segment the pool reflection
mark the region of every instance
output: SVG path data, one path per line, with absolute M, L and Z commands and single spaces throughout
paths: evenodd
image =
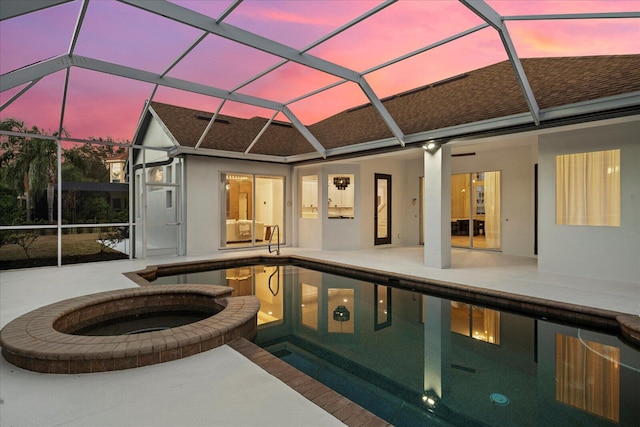
M 439 423 L 455 425 L 612 425 L 633 425 L 640 416 L 637 393 L 640 388 L 640 352 L 613 336 L 459 302 L 291 266 L 282 266 L 274 277 L 275 267 L 252 266 L 243 271 L 210 272 L 210 284 L 222 281 L 242 293 L 253 291 L 261 299 L 261 323 L 256 342 L 272 352 L 286 355 L 283 359 L 395 425 L 414 425 L 424 415 Z M 180 279 L 187 283 L 207 283 L 199 276 Z M 276 275 L 282 282 L 274 295 L 273 279 Z

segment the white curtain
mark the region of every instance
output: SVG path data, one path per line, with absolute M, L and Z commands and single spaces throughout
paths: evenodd
M 500 207 L 501 202 L 500 173 L 499 171 L 492 172 L 484 172 L 485 199 L 485 225 L 486 247 L 496 249 L 500 248 L 500 241 L 501 233 L 500 220 L 501 216 Z
M 500 344 L 500 312 L 486 308 L 484 308 L 484 330 L 487 342 L 498 345 Z
M 556 375 L 555 387 L 556 400 L 616 422 L 619 422 L 620 390 L 620 348 L 591 341 L 582 341 L 577 338 L 556 333 L 555 365 Z
M 561 155 L 556 157 L 556 224 L 572 225 L 615 226 L 620 226 L 620 150 L 609 150 L 605 151 Z

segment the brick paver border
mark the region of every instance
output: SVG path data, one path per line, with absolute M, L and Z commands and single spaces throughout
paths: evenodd
M 233 289 L 225 286 L 203 285 L 166 285 L 104 292 L 65 300 L 37 309 L 10 322 L 0 332 L 0 345 L 3 355 L 7 361 L 19 367 L 36 372 L 72 374 L 120 370 L 161 363 L 182 358 L 215 348 L 242 336 L 252 341 L 257 331 L 257 313 L 259 309 L 259 300 L 254 296 L 229 297 Z M 109 336 L 89 336 L 72 334 L 84 326 L 125 315 L 155 311 L 159 308 L 177 308 L 197 307 L 217 313 L 203 320 L 164 330 L 129 335 Z

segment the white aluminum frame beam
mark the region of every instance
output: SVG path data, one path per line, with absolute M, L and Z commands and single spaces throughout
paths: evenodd
M 293 48 L 231 25 L 217 21 L 209 17 L 166 1 L 157 0 L 153 1 L 141 0 L 119 0 L 121 2 L 202 30 L 232 41 L 302 65 L 358 84 L 367 97 L 375 107 L 396 138 L 403 144 L 403 135 L 399 128 L 379 99 L 364 80 L 363 76 L 357 72 L 306 53 L 301 52 Z
M 313 147 L 317 152 L 321 154 L 323 158 L 326 158 L 326 150 L 310 131 L 301 123 L 297 117 L 287 106 L 283 106 L 282 112 L 286 115 L 293 125 Z
M 314 56 L 304 53 L 285 45 L 223 22 L 219 23 L 214 19 L 191 10 L 163 0 L 148 1 L 144 0 L 118 0 L 124 3 L 201 30 L 206 31 L 212 34 L 284 59 L 339 77 L 355 82 L 359 80 L 360 74 L 354 71 Z
M 63 55 L 46 60 L 0 75 L 0 92 L 11 89 L 16 87 L 42 78 L 49 75 L 65 69 L 72 65 L 70 55 L 65 54 Z
M 397 1 L 398 0 L 387 0 L 384 2 L 344 25 L 340 27 L 309 45 L 301 50 L 300 53 L 304 53 L 325 42 L 348 29 L 368 18 L 374 14 L 384 9 Z M 252 77 L 231 90 L 232 92 L 240 89 L 291 61 L 286 59 L 277 63 L 258 74 Z M 308 96 L 304 96 L 305 99 Z
M 28 1 L 24 0 L 2 0 L 2 7 L 0 7 L 0 21 L 31 13 L 51 7 L 70 2 L 71 0 L 30 0 Z
M 504 16 L 501 18 L 505 21 L 541 20 L 562 20 L 585 19 L 612 19 L 635 18 L 640 18 L 640 12 L 603 12 L 601 13 L 586 13 L 564 14 L 519 15 L 509 16 Z
M 86 14 L 88 8 L 89 0 L 82 0 L 82 4 L 80 12 L 77 19 L 72 38 L 68 51 L 69 55 L 74 53 L 75 48 Z
M 248 154 L 254 146 L 266 131 L 275 118 L 279 112 L 276 111 L 272 116 L 262 128 L 244 152 L 244 154 Z
M 219 23 L 223 21 L 230 14 L 244 1 L 242 0 L 237 0 L 230 5 L 229 5 L 225 11 L 217 18 L 216 22 Z
M 226 100 L 222 100 L 216 111 L 212 116 L 203 132 L 200 137 L 194 148 L 198 149 L 206 137 L 211 128 L 215 122 L 221 110 L 226 102 Z
M 362 72 L 363 76 L 404 60 L 425 52 L 478 31 L 489 27 L 489 24 L 485 23 L 456 34 L 429 45 L 420 48 L 396 58 L 380 64 Z M 289 105 L 332 88 L 338 86 L 347 82 L 347 80 L 340 80 L 308 93 L 292 99 L 285 102 L 285 105 Z
M 464 5 L 482 19 L 495 29 L 498 33 L 514 70 L 517 79 L 525 97 L 527 105 L 536 125 L 540 124 L 540 110 L 523 68 L 503 19 L 495 10 L 482 0 L 458 0 Z
M 34 80 L 28 85 L 23 88 L 17 93 L 3 104 L 0 107 L 0 112 L 2 111 L 23 95 L 25 93 L 32 87 L 36 84 L 41 80 L 41 78 L 37 78 L 39 79 Z
M 220 98 L 269 109 L 282 110 L 283 104 L 260 98 L 241 94 L 231 94 L 225 90 L 193 82 L 165 76 L 134 68 L 78 55 L 70 55 L 66 54 L 31 65 L 5 74 L 0 77 L 0 91 L 4 91 L 68 68 L 72 66 L 140 81 Z

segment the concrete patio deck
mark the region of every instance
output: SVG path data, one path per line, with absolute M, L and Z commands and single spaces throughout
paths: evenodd
M 162 364 L 124 371 L 74 375 L 49 375 L 24 371 L 0 359 L 0 422 L 1 426 L 22 425 L 163 425 L 281 426 L 342 425 L 341 421 L 266 372 L 228 345 L 194 356 Z M 384 248 L 360 251 L 326 251 L 283 248 L 283 254 L 294 254 L 317 259 L 416 276 L 638 315 L 640 311 L 640 288 L 639 284 L 581 278 L 537 272 L 536 259 L 506 256 L 497 253 L 460 250 L 452 250 L 452 269 L 442 270 L 426 268 L 422 264 L 422 248 Z M 109 290 L 136 287 L 123 273 L 142 269 L 148 265 L 256 254 L 255 250 L 198 257 L 165 257 L 0 272 L 0 326 L 36 308 L 68 298 Z

